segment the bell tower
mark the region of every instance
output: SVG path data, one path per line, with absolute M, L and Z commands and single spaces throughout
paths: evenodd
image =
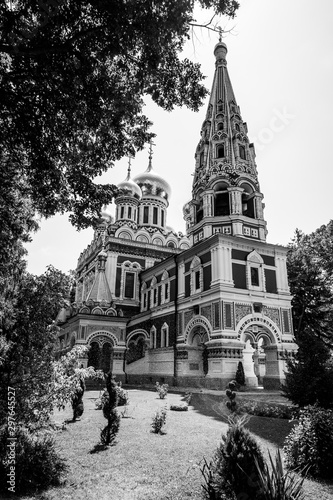
M 215 46 L 214 53 L 216 60 L 216 68 L 205 121 L 202 126 L 200 140 L 195 153 L 195 168 L 192 192 L 192 199 L 185 205 L 183 210 L 186 223 L 187 234 L 194 244 L 218 232 L 233 236 L 262 241 L 266 241 L 267 231 L 263 213 L 263 195 L 260 190 L 255 159 L 255 152 L 254 145 L 249 141 L 247 126 L 243 119 L 233 91 L 227 68 L 227 47 L 220 38 L 219 43 Z

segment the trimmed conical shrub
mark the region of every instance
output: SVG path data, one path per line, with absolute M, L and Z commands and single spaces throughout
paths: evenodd
M 260 468 L 264 467 L 265 462 L 259 446 L 254 438 L 251 434 L 244 426 L 246 419 L 242 418 L 234 418 L 229 420 L 229 428 L 226 435 L 222 437 L 222 441 L 214 456 L 212 467 L 213 485 L 214 489 L 220 496 L 220 498 L 232 499 L 236 498 L 249 499 L 260 499 L 260 492 L 258 470 L 256 466 L 256 461 Z

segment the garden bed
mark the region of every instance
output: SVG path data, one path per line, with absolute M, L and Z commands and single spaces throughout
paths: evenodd
M 130 400 L 127 412 L 128 418 L 122 418 L 116 445 L 98 453 L 90 453 L 99 440 L 100 429 L 106 424 L 100 410 L 95 410 L 95 400 L 99 395 L 98 391 L 87 391 L 84 398 L 85 410 L 80 421 L 68 425 L 66 430 L 57 432 L 57 445 L 62 454 L 68 459 L 69 469 L 65 485 L 60 488 L 52 488 L 39 496 L 42 500 L 85 500 L 109 498 L 113 500 L 180 500 L 187 499 L 202 500 L 200 467 L 204 456 L 210 460 L 221 439 L 221 434 L 227 431 L 227 412 L 222 398 L 209 394 L 193 394 L 189 410 L 185 412 L 168 411 L 164 436 L 151 433 L 151 421 L 155 411 L 171 404 L 178 405 L 182 403 L 182 395 L 169 393 L 165 399 L 160 399 L 156 392 L 132 389 L 128 391 Z M 258 440 L 266 457 L 268 448 L 274 454 L 277 446 L 281 446 L 281 437 L 288 434 L 291 424 L 287 420 L 262 417 L 251 417 L 248 426 Z M 306 480 L 306 500 L 318 499 L 333 500 L 333 486 Z M 54 419 L 59 423 L 72 416 L 69 408 L 64 412 L 57 412 Z M 24 498 L 31 500 L 38 496 Z M 121 407 L 117 411 L 121 412 L 125 409 Z

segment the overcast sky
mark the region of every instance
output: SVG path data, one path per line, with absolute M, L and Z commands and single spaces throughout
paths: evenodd
M 243 120 L 247 122 L 250 142 L 255 142 L 259 180 L 265 203 L 264 215 L 268 225 L 268 242 L 285 245 L 292 239 L 296 227 L 308 233 L 333 219 L 332 202 L 333 172 L 332 165 L 333 132 L 332 128 L 333 110 L 333 0 L 319 0 L 315 3 L 309 0 L 240 0 L 241 6 L 234 21 L 223 21 L 222 26 L 233 31 L 223 39 L 228 47 L 228 68 L 237 102 L 241 109 Z M 173 188 L 166 222 L 176 230 L 185 232 L 185 224 L 182 217 L 182 207 L 191 197 L 192 175 L 194 171 L 194 153 L 200 137 L 200 129 L 206 113 L 206 104 L 197 114 L 184 108 L 168 113 L 148 103 L 145 112 L 154 123 L 153 130 L 156 134 L 153 162 L 154 170 L 165 178 Z M 79 254 L 90 243 L 93 234 L 92 229 L 78 232 L 69 224 L 67 216 L 57 216 L 42 223 L 40 231 L 33 236 L 33 243 L 28 245 L 28 271 L 37 274 L 44 273 L 46 265 L 51 264 L 65 272 L 75 268 Z M 214 47 L 218 40 L 216 34 L 197 29 L 194 38 L 187 45 L 184 56 L 200 63 L 209 89 L 214 75 Z M 126 177 L 127 159 L 123 159 L 111 170 L 103 176 L 102 181 L 117 184 Z M 144 150 L 132 162 L 133 176 L 145 171 L 148 163 L 148 151 Z M 210 17 L 206 13 L 204 21 Z

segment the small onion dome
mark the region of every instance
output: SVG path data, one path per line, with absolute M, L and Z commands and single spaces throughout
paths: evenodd
M 221 41 L 215 46 L 214 50 L 214 54 L 216 58 L 217 61 L 225 59 L 228 51 L 227 48 L 226 44 Z
M 119 197 L 125 196 L 135 198 L 139 200 L 142 198 L 142 192 L 139 186 L 135 181 L 130 178 L 130 169 L 128 169 L 128 174 L 125 180 L 123 181 L 117 186 L 120 191 L 120 193 L 116 196 L 116 200 Z
M 150 163 L 147 169 L 144 173 L 137 175 L 133 180 L 140 186 L 143 195 L 153 195 L 161 197 L 168 201 L 171 194 L 171 188 L 167 181 L 157 174 L 154 171 Z

